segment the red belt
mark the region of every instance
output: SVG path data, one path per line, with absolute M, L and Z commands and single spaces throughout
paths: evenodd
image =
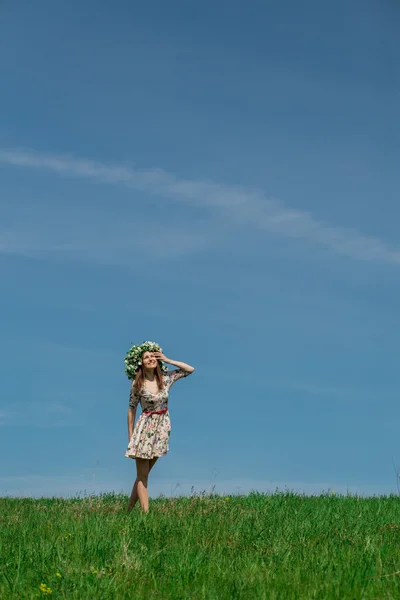
M 167 412 L 169 410 L 167 408 L 157 411 L 143 411 L 143 415 L 144 414 L 147 416 L 155 414 L 163 414 Z

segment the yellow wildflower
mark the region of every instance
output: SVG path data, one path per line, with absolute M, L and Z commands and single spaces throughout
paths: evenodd
M 57 577 L 61 578 L 62 577 L 61 573 L 57 572 L 56 575 Z
M 51 588 L 46 585 L 47 584 L 42 583 L 39 587 L 40 591 L 45 595 L 49 595 L 53 593 L 52 592 Z

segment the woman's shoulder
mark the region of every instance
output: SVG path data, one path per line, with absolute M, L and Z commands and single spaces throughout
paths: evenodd
M 143 385 L 139 390 L 136 385 L 135 387 L 135 382 L 133 381 L 131 385 L 131 395 L 136 397 L 138 398 L 142 397 L 145 391 L 145 386 Z
M 163 375 L 167 379 L 175 377 L 177 373 L 179 373 L 183 372 L 182 369 L 178 368 L 173 368 L 175 369 L 169 369 L 166 371 L 165 371 Z
M 163 378 L 165 383 L 166 382 L 167 383 L 172 381 L 175 375 L 176 371 L 176 369 L 169 369 L 163 373 Z

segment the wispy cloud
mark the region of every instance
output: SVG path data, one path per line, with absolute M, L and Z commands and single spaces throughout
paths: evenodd
M 144 170 L 134 168 L 128 165 L 109 165 L 86 159 L 63 156 L 39 154 L 35 152 L 3 149 L 0 153 L 0 164 L 18 167 L 46 170 L 62 176 L 88 179 L 96 183 L 127 186 L 133 189 L 166 198 L 174 202 L 181 202 L 223 211 L 226 218 L 232 219 L 234 223 L 247 224 L 276 236 L 299 239 L 326 249 L 335 254 L 355 260 L 400 265 L 400 249 L 393 247 L 379 238 L 363 234 L 353 229 L 331 226 L 314 219 L 310 212 L 290 209 L 280 201 L 270 198 L 261 190 L 238 186 L 227 185 L 209 181 L 179 179 L 173 174 L 157 168 Z

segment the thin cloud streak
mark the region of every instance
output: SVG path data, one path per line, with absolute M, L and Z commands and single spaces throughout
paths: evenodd
M 335 254 L 355 260 L 396 265 L 400 265 L 400 249 L 393 247 L 376 237 L 365 235 L 353 229 L 329 226 L 315 220 L 309 212 L 287 208 L 281 201 L 268 198 L 262 190 L 198 180 L 180 180 L 173 174 L 158 168 L 143 170 L 124 165 L 107 165 L 96 161 L 71 157 L 3 149 L 0 153 L 0 164 L 18 167 L 47 170 L 62 176 L 88 179 L 101 184 L 124 185 L 140 191 L 150 193 L 176 201 L 222 210 L 225 216 L 242 225 L 246 223 L 276 236 L 298 239 L 324 248 Z

